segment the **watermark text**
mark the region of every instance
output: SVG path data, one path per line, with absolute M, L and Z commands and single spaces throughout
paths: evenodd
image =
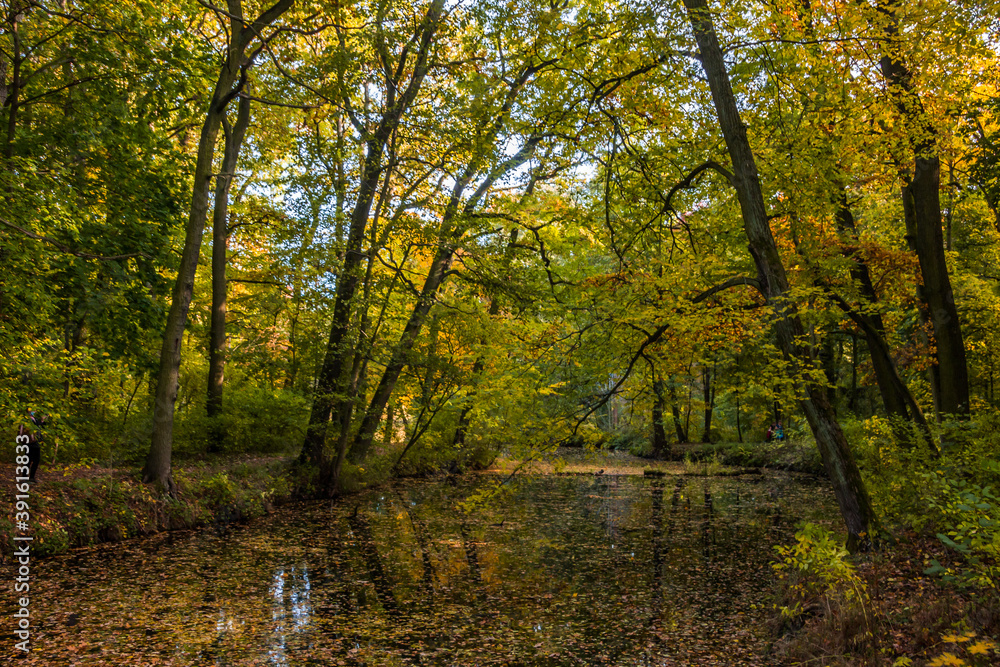
M 14 555 L 15 567 L 14 590 L 19 596 L 16 600 L 15 611 L 13 615 L 16 625 L 15 632 L 15 648 L 25 652 L 30 650 L 30 636 L 31 632 L 30 615 L 30 547 L 33 537 L 25 534 L 30 530 L 30 519 L 29 448 L 30 436 L 20 431 L 15 440 L 15 517 L 16 531 L 14 537 Z

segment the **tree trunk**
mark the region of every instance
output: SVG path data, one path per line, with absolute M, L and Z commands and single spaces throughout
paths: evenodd
M 393 439 L 394 419 L 394 405 L 390 403 L 387 407 L 386 412 L 386 419 L 385 419 L 382 445 L 384 450 L 388 451 L 392 444 Z
M 343 261 L 338 279 L 331 327 L 322 367 L 320 371 L 300 460 L 327 467 L 324 448 L 328 424 L 335 411 L 340 417 L 341 430 L 350 428 L 350 422 L 344 423 L 343 416 L 348 413 L 346 404 L 356 400 L 350 393 L 348 369 L 352 367 L 354 352 L 348 341 L 353 300 L 360 281 L 359 269 L 365 256 L 362 247 L 372 205 L 383 170 L 383 154 L 387 143 L 402 117 L 415 98 L 429 69 L 428 61 L 431 40 L 439 25 L 445 0 L 432 0 L 414 39 L 419 46 L 411 77 L 404 90 L 401 80 L 392 82 L 386 94 L 386 110 L 371 137 L 366 142 L 366 151 L 356 201 L 351 214 Z M 401 89 L 400 97 L 396 100 L 396 91 Z
M 735 400 L 736 422 L 738 438 L 738 443 L 743 443 L 741 420 L 740 394 L 738 387 L 735 392 Z
M 7 16 L 12 45 L 12 54 L 11 58 L 12 72 L 11 83 L 3 89 L 3 100 L 0 100 L 0 106 L 5 104 L 9 107 L 4 148 L 4 158 L 9 162 L 13 155 L 13 150 L 17 121 L 17 115 L 20 105 L 20 91 L 22 82 L 21 73 L 21 66 L 25 59 L 21 53 L 21 41 L 19 27 L 19 19 L 22 10 L 19 2 L 15 0 L 8 9 Z M 3 76 L 0 80 L 0 86 L 4 85 L 5 81 Z M 9 164 L 5 167 L 10 168 Z
M 171 473 L 172 434 L 174 411 L 178 388 L 182 340 L 192 295 L 202 236 L 207 217 L 209 186 L 212 176 L 212 160 L 218 131 L 224 111 L 217 108 L 237 78 L 226 66 L 220 75 L 209 111 L 202 130 L 195 172 L 193 197 L 182 258 L 173 292 L 160 354 L 160 364 L 154 403 L 154 424 L 151 447 L 147 457 L 143 474 L 143 482 L 159 482 L 169 495 L 173 495 L 174 489 Z
M 245 51 L 251 41 L 293 5 L 294 0 L 279 0 L 251 24 L 244 24 L 240 0 L 228 0 L 231 38 L 225 63 L 221 68 L 201 133 L 194 176 L 192 202 L 186 229 L 185 243 L 168 313 L 161 350 L 155 397 L 152 441 L 143 472 L 143 482 L 157 482 L 172 496 L 175 490 L 171 474 L 172 433 L 175 402 L 177 397 L 182 340 L 193 292 L 194 281 L 207 214 L 214 154 L 217 137 L 228 104 L 243 88 L 246 70 L 252 63 L 245 63 Z
M 671 402 L 671 409 L 675 431 L 678 443 L 687 443 L 688 439 L 687 433 L 682 422 L 680 410 L 677 401 L 675 388 L 672 381 L 668 385 Z
M 834 349 L 833 338 L 828 332 L 823 332 L 823 336 L 819 351 L 819 360 L 824 372 L 827 384 L 827 397 L 836 414 L 836 392 L 838 380 L 837 356 Z
M 221 415 L 223 400 L 226 336 L 227 283 L 226 274 L 228 235 L 228 217 L 229 197 L 242 144 L 250 118 L 250 98 L 241 97 L 238 106 L 237 119 L 235 124 L 230 130 L 224 116 L 222 121 L 225 132 L 225 148 L 221 171 L 216 178 L 215 205 L 213 213 L 212 294 L 209 355 L 209 368 L 206 409 L 209 420 L 209 452 L 221 452 L 225 433 L 219 419 Z
M 692 411 L 692 405 L 693 387 L 694 381 L 693 377 L 690 373 L 690 365 L 688 371 L 687 398 L 685 407 L 684 424 L 684 429 L 686 436 L 689 436 L 691 432 L 690 426 L 690 422 Z
M 913 443 L 912 433 L 902 422 L 908 421 L 916 426 L 933 452 L 937 452 L 924 415 L 909 389 L 899 373 L 886 339 L 882 317 L 878 312 L 861 312 L 848 310 L 848 314 L 859 326 L 865 336 L 877 384 L 888 416 L 898 418 L 894 428 L 901 443 Z M 845 250 L 845 254 L 852 259 L 851 276 L 858 285 L 862 296 L 868 304 L 875 305 L 878 300 L 867 264 L 863 259 Z M 853 215 L 848 205 L 846 192 L 841 188 L 837 221 L 838 233 L 849 242 L 849 246 L 856 245 L 856 228 Z M 852 369 L 856 374 L 856 358 Z M 852 383 L 856 383 L 856 377 L 852 376 Z
M 655 378 L 653 384 L 653 390 L 654 394 L 652 414 L 653 430 L 652 453 L 654 458 L 662 458 L 668 447 L 664 425 L 664 410 L 665 404 L 664 395 L 663 380 L 659 378 Z
M 714 104 L 733 167 L 735 186 L 749 243 L 749 250 L 755 261 L 759 289 L 775 311 L 778 344 L 784 356 L 795 364 L 798 370 L 811 370 L 812 363 L 807 352 L 801 349 L 799 343 L 804 331 L 791 295 L 784 267 L 769 225 L 755 161 L 738 109 L 716 34 L 705 0 L 684 0 L 699 48 L 700 58 L 709 82 Z M 832 481 L 842 516 L 848 529 L 848 545 L 853 549 L 868 533 L 874 517 L 868 494 L 845 437 L 834 415 L 823 387 L 809 380 L 806 374 L 806 387 L 799 400 L 813 432 L 827 471 Z
M 714 410 L 715 400 L 715 387 L 713 383 L 713 370 L 704 365 L 702 368 L 703 388 L 704 408 L 704 417 L 702 439 L 702 443 L 711 443 L 711 427 Z
M 855 412 L 857 409 L 857 395 L 858 391 L 857 376 L 857 336 L 852 334 L 851 338 L 852 344 L 851 348 L 852 360 L 851 390 L 848 407 L 850 411 Z
M 945 257 L 940 198 L 940 166 L 937 131 L 928 118 L 914 86 L 911 72 L 896 50 L 900 35 L 896 0 L 880 3 L 877 8 L 883 19 L 881 23 L 888 41 L 879 62 L 889 93 L 905 123 L 913 157 L 912 172 L 899 165 L 903 182 L 902 195 L 905 219 L 912 220 L 912 228 L 907 229 L 908 240 L 918 256 L 923 286 L 920 296 L 926 307 L 933 330 L 937 364 L 932 381 L 936 386 L 939 412 L 967 419 L 970 414 L 968 369 L 964 342 Z

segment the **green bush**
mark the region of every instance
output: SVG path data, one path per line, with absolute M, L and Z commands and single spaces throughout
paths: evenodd
M 939 425 L 931 425 L 934 449 L 927 443 L 899 438 L 907 432 L 886 418 L 877 417 L 852 425 L 860 462 L 877 513 L 889 524 L 903 524 L 922 531 L 928 530 L 963 558 L 963 566 L 947 568 L 934 560 L 927 573 L 940 575 L 946 580 L 961 584 L 1000 590 L 1000 501 L 996 489 L 1000 487 L 1000 463 L 996 460 L 1000 447 L 1000 414 L 995 410 L 978 413 L 975 421 L 945 420 Z
M 214 422 L 206 416 L 203 405 L 192 406 L 179 415 L 175 431 L 175 451 L 183 455 L 198 455 L 207 451 L 211 433 L 217 428 L 222 434 L 222 452 L 229 454 L 288 452 L 301 443 L 308 416 L 308 404 L 303 397 L 294 392 L 281 389 L 275 390 L 249 385 L 230 388 L 226 393 L 222 414 Z
M 1000 501 L 992 488 L 955 476 L 954 471 L 937 470 L 920 474 L 922 485 L 926 490 L 927 510 L 939 531 L 936 536 L 947 546 L 961 554 L 966 562 L 964 568 L 946 568 L 934 559 L 926 574 L 940 574 L 946 580 L 1000 591 Z M 990 462 L 995 470 L 1000 467 L 996 462 Z
M 869 601 L 865 583 L 858 575 L 841 540 L 834 537 L 830 532 L 815 524 L 803 522 L 795 535 L 795 545 L 775 547 L 779 560 L 772 566 L 787 585 L 785 592 L 789 599 L 780 608 L 781 616 L 787 619 L 796 619 L 821 602 L 828 606 L 835 604 L 841 607 L 857 607 L 865 617 Z
M 649 438 L 642 433 L 634 429 L 624 428 L 614 432 L 604 445 L 605 449 L 610 449 L 616 451 L 626 451 L 634 456 L 647 457 L 652 455 L 652 444 Z
M 235 486 L 226 473 L 221 472 L 200 482 L 200 492 L 203 496 L 211 505 L 220 507 L 232 504 L 238 494 Z

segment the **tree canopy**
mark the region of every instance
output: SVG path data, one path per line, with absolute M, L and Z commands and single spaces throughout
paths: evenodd
M 665 457 L 672 441 L 760 441 L 770 423 L 817 444 L 854 542 L 878 523 L 865 483 L 879 468 L 857 448 L 873 433 L 884 433 L 900 451 L 930 461 L 965 450 L 994 415 L 1000 346 L 1000 145 L 996 8 L 992 2 L 630 1 L 315 2 L 311 0 L 143 1 L 3 0 L 0 30 L 0 349 L 0 409 L 14 421 L 29 407 L 50 413 L 59 456 L 145 461 L 144 477 L 172 494 L 171 460 L 206 452 L 283 451 L 296 454 L 316 493 L 336 493 L 368 479 L 424 468 L 485 465 L 502 450 L 523 457 L 562 445 L 603 444 Z

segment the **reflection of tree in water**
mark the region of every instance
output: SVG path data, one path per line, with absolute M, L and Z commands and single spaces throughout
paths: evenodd
M 367 518 L 356 510 L 355 514 L 347 519 L 356 539 L 354 543 L 360 552 L 364 560 L 370 580 L 374 586 L 376 600 L 390 616 L 398 616 L 399 612 L 393 592 L 393 588 L 386 574 Z
M 435 592 L 434 586 L 435 572 L 431 552 L 426 533 L 426 525 L 423 519 L 418 516 L 414 508 L 416 504 L 406 499 L 398 489 L 397 494 L 402 508 L 408 517 L 411 529 L 420 551 L 423 570 L 420 593 L 417 597 L 423 600 L 425 604 L 432 605 Z
M 702 555 L 704 560 L 709 560 L 713 554 L 713 548 L 715 545 L 715 532 L 712 520 L 714 512 L 712 494 L 706 481 L 703 489 L 704 509 L 701 534 L 702 536 Z
M 621 542 L 619 527 L 622 519 L 631 503 L 622 493 L 622 488 L 619 475 L 598 475 L 596 479 L 596 487 L 600 500 L 600 514 L 607 541 L 612 550 L 618 548 L 620 553 Z

